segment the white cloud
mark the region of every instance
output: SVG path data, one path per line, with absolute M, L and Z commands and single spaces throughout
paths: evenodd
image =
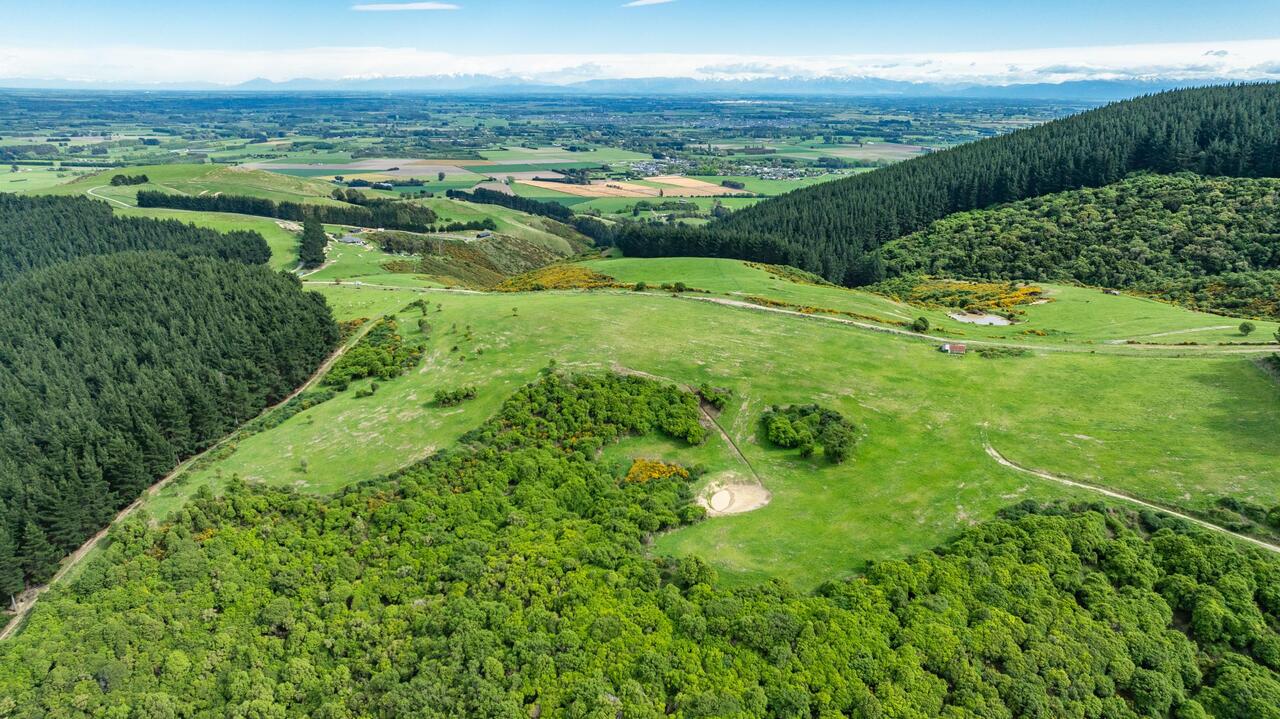
M 432 2 L 410 2 L 406 3 L 387 3 L 357 4 L 352 6 L 351 10 L 370 12 L 401 11 L 435 11 L 458 10 L 460 6 L 452 3 Z
M 490 75 L 555 83 L 598 78 L 685 77 L 728 80 L 767 77 L 865 77 L 914 82 L 1005 84 L 1083 80 L 1150 79 L 1212 82 L 1274 78 L 1280 56 L 1280 39 L 1265 40 L 970 52 L 801 56 L 713 53 L 481 53 L 465 55 L 401 47 L 322 47 L 297 49 L 227 50 L 125 46 L 0 46 L 0 78 L 63 79 L 108 82 L 156 83 L 197 81 L 232 84 L 259 77 L 279 81 L 302 77 L 325 79 L 409 77 L 427 75 Z M 1207 54 L 1222 49 L 1227 55 Z
M 676 0 L 633 0 L 621 6 L 623 7 L 638 7 L 665 4 L 673 2 Z

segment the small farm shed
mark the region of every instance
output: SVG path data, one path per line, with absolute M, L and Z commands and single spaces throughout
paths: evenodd
M 945 343 L 940 346 L 939 351 L 953 355 L 963 355 L 967 353 L 967 348 L 965 344 L 953 343 Z

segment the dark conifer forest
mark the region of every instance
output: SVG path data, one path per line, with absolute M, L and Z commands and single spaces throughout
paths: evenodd
M 438 218 L 430 208 L 412 203 L 374 198 L 365 198 L 362 204 L 322 204 L 285 201 L 281 202 L 257 197 L 226 195 L 191 196 L 144 190 L 137 193 L 138 207 L 157 207 L 201 211 L 235 213 L 268 217 L 300 222 L 311 216 L 328 224 L 341 224 L 419 232 L 428 232 Z
M 854 177 L 805 188 L 734 213 L 707 228 L 627 227 L 613 241 L 630 256 L 719 256 L 793 265 L 846 285 L 870 284 L 884 277 L 885 269 L 877 251 L 886 242 L 925 228 L 930 223 L 951 214 L 1066 190 L 1109 185 L 1136 171 L 1167 173 L 1186 171 L 1208 176 L 1280 177 L 1280 84 L 1253 84 L 1166 92 L 1119 103 L 1032 128 L 952 148 Z
M 301 384 L 337 343 L 337 329 L 323 298 L 303 291 L 297 278 L 268 270 L 266 244 L 257 233 L 221 234 L 170 221 L 114 218 L 106 204 L 73 198 L 20 199 L 0 194 L 0 247 L 6 248 L 0 264 L 0 400 L 0 564 L 4 595 L 48 578 L 63 555 L 104 526 L 113 514 L 185 457 L 192 455 Z
M 255 232 L 235 231 L 224 234 L 172 220 L 115 217 L 107 204 L 81 197 L 38 196 L 34 197 L 0 194 L 0 282 L 26 271 L 75 258 L 131 250 L 166 250 L 182 255 L 208 255 L 249 264 L 265 264 L 270 256 L 269 248 L 261 235 Z

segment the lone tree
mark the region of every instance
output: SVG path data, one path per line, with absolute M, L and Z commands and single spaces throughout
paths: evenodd
M 1248 337 L 1257 328 L 1251 321 L 1245 321 L 1240 324 L 1238 329 L 1241 335 Z
M 308 216 L 304 221 L 303 232 L 300 240 L 299 259 L 304 267 L 309 268 L 317 267 L 323 264 L 325 260 L 325 251 L 328 241 L 323 225 L 316 216 Z
M 930 327 L 930 322 L 926 317 L 920 316 L 913 321 L 911 325 L 912 330 L 919 333 L 927 332 Z

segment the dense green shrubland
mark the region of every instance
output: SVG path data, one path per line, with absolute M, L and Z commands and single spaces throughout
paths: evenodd
M 0 193 L 0 283 L 24 272 L 80 257 L 134 250 L 170 250 L 184 256 L 208 255 L 249 264 L 264 264 L 270 259 L 270 251 L 263 237 L 257 232 L 235 231 L 224 234 L 172 220 L 115 217 L 108 204 L 77 197 L 29 197 Z
M 893 275 L 920 273 L 966 277 L 1078 282 L 1108 287 L 1156 287 L 1179 281 L 1280 268 L 1280 180 L 1200 177 L 1181 173 L 1173 176 L 1140 175 L 1106 187 L 1077 190 L 1031 199 L 989 209 L 952 215 L 917 233 L 888 244 L 883 251 L 887 271 Z
M 156 529 L 134 519 L 115 531 L 113 545 L 72 584 L 45 597 L 24 631 L 0 650 L 0 716 L 618 717 L 1220 717 L 1274 717 L 1280 702 L 1280 562 L 1229 541 L 1158 517 L 1022 506 L 1004 518 L 967 529 L 938 551 L 872 564 L 861 578 L 827 583 L 810 596 L 777 581 L 730 590 L 698 559 L 649 559 L 643 552 L 647 537 L 701 517 L 679 471 L 629 483 L 596 457 L 602 445 L 629 433 L 686 437 L 699 418 L 695 396 L 636 377 L 552 375 L 517 392 L 493 419 L 449 449 L 386 480 L 347 490 L 331 500 L 234 483 L 220 499 L 205 495 Z
M 1135 171 L 1170 173 L 1186 171 L 1215 176 L 1280 177 L 1280 84 L 1257 84 L 1172 91 L 1130 100 L 1032 128 L 952 148 L 841 180 L 807 187 L 736 212 L 705 229 L 626 225 L 620 232 L 602 227 L 579 229 L 618 245 L 629 256 L 717 256 L 792 265 L 841 283 L 859 285 L 883 280 L 884 268 L 876 250 L 888 241 L 925 229 L 931 223 L 952 214 L 1082 187 L 1100 187 L 1117 182 Z
M 335 345 L 338 332 L 323 297 L 302 291 L 298 279 L 260 266 L 157 252 L 125 252 L 57 264 L 0 284 L 0 422 L 0 568 L 21 567 L 19 575 L 1 576 L 0 595 L 21 589 L 21 581 L 47 580 L 61 556 L 106 524 L 110 517 L 184 457 L 192 455 L 301 384 Z
M 348 351 L 337 360 L 324 377 L 323 384 L 345 388 L 351 381 L 370 377 L 385 380 L 395 378 L 416 365 L 421 359 L 425 349 L 421 344 L 405 344 L 395 316 L 388 316 L 381 319 Z
M 1280 319 L 1280 270 L 1270 270 L 1227 274 L 1181 279 L 1145 285 L 1139 289 L 1154 296 L 1197 310 L 1240 317 L 1267 317 Z
M 764 414 L 761 420 L 766 436 L 772 444 L 785 448 L 799 448 L 803 457 L 811 457 L 820 446 L 825 458 L 836 464 L 846 460 L 851 453 L 856 442 L 856 426 L 837 411 L 814 404 L 770 408 Z

